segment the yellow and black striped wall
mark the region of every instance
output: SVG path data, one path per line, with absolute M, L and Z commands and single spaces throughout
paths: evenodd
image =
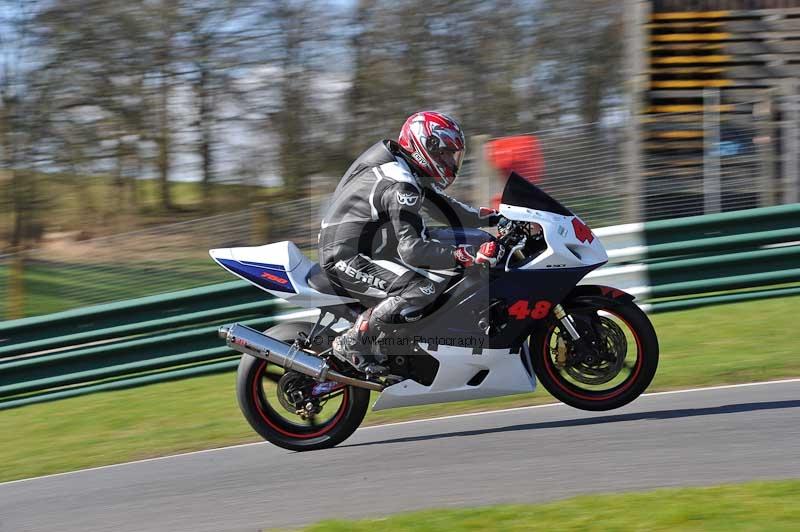
M 766 135 L 754 126 L 753 116 L 760 102 L 776 101 L 800 75 L 800 0 L 651 0 L 645 30 L 647 51 L 642 124 L 642 147 L 648 183 L 656 196 L 666 189 L 659 182 L 677 175 L 700 175 L 704 145 L 709 110 L 717 112 L 725 134 L 741 141 L 748 136 Z M 734 197 L 735 202 L 747 201 L 754 207 L 772 201 L 750 190 L 750 198 Z M 743 174 L 764 163 L 740 157 L 740 163 L 754 168 L 730 168 L 725 171 Z M 719 99 L 709 99 L 708 89 L 719 89 Z M 777 116 L 780 110 L 767 106 L 767 111 Z M 737 191 L 734 187 L 726 194 L 736 196 Z

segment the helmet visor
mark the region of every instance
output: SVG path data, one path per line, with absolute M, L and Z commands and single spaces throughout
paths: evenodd
M 465 153 L 464 149 L 457 150 L 449 148 L 442 148 L 439 153 L 438 157 L 443 165 L 448 169 L 452 171 L 453 175 L 457 175 L 462 165 Z

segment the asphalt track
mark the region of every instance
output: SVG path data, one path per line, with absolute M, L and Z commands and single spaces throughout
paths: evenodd
M 364 517 L 431 507 L 472 506 L 506 502 L 540 502 L 585 493 L 800 477 L 800 379 L 783 382 L 649 395 L 618 411 L 591 414 L 560 405 L 463 416 L 361 429 L 338 449 L 296 454 L 265 444 L 254 444 L 0 484 L 0 530 L 11 532 L 34 530 L 83 531 L 127 530 L 191 531 L 256 530 L 266 527 L 289 527 L 333 517 Z

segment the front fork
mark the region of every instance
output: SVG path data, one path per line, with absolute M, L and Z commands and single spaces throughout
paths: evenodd
M 576 328 L 574 319 L 568 314 L 560 304 L 556 304 L 553 309 L 553 313 L 570 336 L 577 355 L 577 360 L 570 360 L 568 354 L 569 350 L 564 339 L 559 335 L 557 342 L 557 349 L 556 364 L 561 367 L 565 366 L 569 363 L 574 363 L 580 360 L 584 360 L 590 363 L 594 363 L 598 358 L 599 354 L 595 346 L 595 342 L 591 337 L 591 333 L 589 338 L 583 338 Z
M 560 304 L 558 304 L 553 307 L 553 312 L 555 316 L 560 322 L 564 327 L 570 335 L 573 341 L 578 341 L 581 337 L 576 328 L 572 317 L 568 315 Z

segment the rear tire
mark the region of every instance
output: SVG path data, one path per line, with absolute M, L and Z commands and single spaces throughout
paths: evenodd
M 635 364 L 631 369 L 630 377 L 611 388 L 600 390 L 593 390 L 565 377 L 553 360 L 550 347 L 551 336 L 556 329 L 555 323 L 531 336 L 530 345 L 533 368 L 540 382 L 553 396 L 564 403 L 579 409 L 593 411 L 604 411 L 618 408 L 631 402 L 644 392 L 654 378 L 658 364 L 659 350 L 657 335 L 647 315 L 632 301 L 621 301 L 604 297 L 593 297 L 591 305 L 614 316 L 627 325 L 634 339 L 637 350 L 637 358 Z M 568 313 L 579 314 L 585 307 L 583 303 L 575 306 L 575 311 L 571 310 L 570 301 L 565 301 L 563 305 Z
M 290 422 L 277 412 L 282 406 L 269 404 L 263 390 L 263 380 L 267 367 L 276 367 L 267 361 L 248 355 L 243 355 L 238 368 L 236 389 L 239 406 L 244 416 L 254 430 L 264 438 L 277 446 L 294 451 L 306 451 L 333 447 L 348 438 L 360 425 L 368 409 L 370 394 L 369 390 L 352 386 L 345 387 L 342 392 L 341 405 L 331 419 L 318 426 L 304 426 Z M 280 324 L 266 331 L 268 335 L 285 342 L 293 342 L 301 332 L 308 334 L 314 325 L 306 322 L 291 322 Z M 315 352 L 320 352 L 328 348 L 329 339 L 325 338 L 321 345 L 313 345 Z

